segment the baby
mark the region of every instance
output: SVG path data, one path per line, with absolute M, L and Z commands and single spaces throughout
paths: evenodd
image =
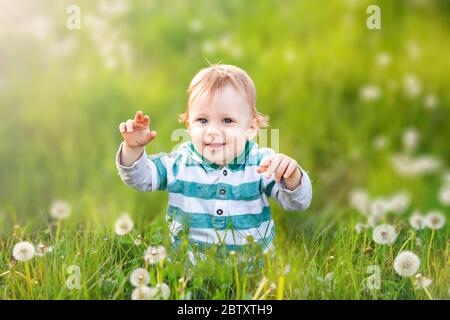
M 173 245 L 178 248 L 182 243 L 182 235 L 186 234 L 190 256 L 195 246 L 200 253 L 216 245 L 226 251 L 243 251 L 246 247 L 257 246 L 265 253 L 273 251 L 274 227 L 268 198 L 272 196 L 282 208 L 289 211 L 300 211 L 309 207 L 312 196 L 311 182 L 306 172 L 291 157 L 268 148 L 260 148 L 252 139 L 256 137 L 259 129 L 268 125 L 268 118 L 256 110 L 256 90 L 253 82 L 246 72 L 236 66 L 217 64 L 202 70 L 193 78 L 189 87 L 186 112 L 180 115 L 180 121 L 186 124 L 191 140 L 182 144 L 173 153 L 162 153 L 148 157 L 144 147 L 155 138 L 158 133 L 150 130 L 150 117 L 138 111 L 133 119 L 120 123 L 119 128 L 124 140 L 121 144 L 116 156 L 116 163 L 119 174 L 126 184 L 141 191 L 165 191 L 169 193 L 166 217 Z

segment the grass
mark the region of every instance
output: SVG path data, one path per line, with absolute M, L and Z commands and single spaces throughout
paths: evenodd
M 6 28 L 20 32 L 0 33 L 0 120 L 0 299 L 130 299 L 133 288 L 129 281 L 130 274 L 136 267 L 146 267 L 150 273 L 150 285 L 154 286 L 162 279 L 171 289 L 170 298 L 217 299 L 449 299 L 449 207 L 437 199 L 450 158 L 450 150 L 446 136 L 450 136 L 448 85 L 450 81 L 449 4 L 438 0 L 414 5 L 407 1 L 374 1 L 381 7 L 383 29 L 371 31 L 365 27 L 367 1 L 330 1 L 327 7 L 316 1 L 285 1 L 283 5 L 270 1 L 140 1 L 128 2 L 128 11 L 116 15 L 100 10 L 97 4 L 81 0 L 82 30 L 67 30 L 65 25 L 67 1 L 54 2 L 42 0 L 5 7 L 0 14 Z M 275 255 L 262 258 L 263 267 L 249 271 L 238 255 L 220 260 L 212 252 L 205 261 L 191 268 L 184 252 L 174 252 L 170 247 L 168 229 L 165 220 L 166 194 L 137 192 L 125 186 L 117 175 L 114 157 L 121 140 L 117 125 L 140 109 L 152 116 L 152 129 L 158 130 L 158 137 L 146 148 L 149 154 L 170 150 L 179 142 L 171 139 L 172 132 L 182 127 L 175 121 L 185 106 L 185 91 L 193 75 L 208 64 L 205 60 L 235 64 L 245 69 L 254 79 L 258 94 L 258 110 L 270 116 L 271 128 L 280 130 L 280 151 L 296 159 L 312 178 L 314 196 L 311 207 L 303 213 L 284 212 L 272 201 L 272 209 L 276 227 Z M 372 200 L 405 191 L 412 201 L 404 213 L 391 212 L 383 220 L 396 226 L 399 235 L 392 247 L 377 245 L 372 239 L 372 228 L 356 233 L 353 225 L 366 219 L 348 204 L 349 193 L 356 188 L 364 188 Z M 402 138 L 405 128 L 416 128 L 421 139 L 411 156 L 429 155 L 441 163 L 440 169 L 427 174 L 404 177 L 392 165 L 391 156 L 403 152 Z M 393 260 L 400 250 L 412 250 L 422 259 L 419 272 L 433 281 L 427 292 L 412 285 L 412 279 L 399 277 L 393 270 Z M 416 209 L 425 212 L 440 209 L 448 221 L 442 229 L 417 231 L 410 228 L 408 218 Z M 53 251 L 26 262 L 16 262 L 12 256 L 13 246 L 21 240 L 53 246 Z M 171 259 L 158 266 L 145 265 L 143 254 L 149 245 L 164 244 Z M 60 198 L 68 201 L 72 209 L 70 217 L 58 224 L 51 220 L 48 209 L 53 200 Z M 124 211 L 129 212 L 136 226 L 130 234 L 121 237 L 114 233 L 114 221 Z M 381 92 L 379 98 L 366 100 L 360 97 L 361 87 L 373 85 Z M 46 17 L 53 25 L 40 36 L 29 26 L 39 24 L 38 17 Z M 419 93 L 410 95 L 404 84 L 410 74 L 419 82 Z M 71 290 L 66 285 L 74 281 L 73 265 L 80 267 L 80 288 Z M 377 64 L 379 54 L 385 52 L 392 61 L 386 65 Z M 380 289 L 369 290 L 366 283 L 374 283 L 379 269 Z M 380 137 L 386 142 L 383 148 L 374 148 L 374 140 Z M 426 106 L 430 95 L 437 100 L 435 108 Z M 135 245 L 140 234 L 143 243 Z M 188 279 L 185 288 L 180 278 Z

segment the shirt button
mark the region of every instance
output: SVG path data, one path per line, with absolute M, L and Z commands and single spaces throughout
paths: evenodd
M 226 176 L 227 176 L 227 170 L 225 170 L 227 169 L 223 170 L 223 175 Z
M 220 195 L 225 195 L 226 191 L 225 189 L 220 189 L 219 191 Z
M 219 215 L 222 215 L 223 214 L 223 210 L 221 209 L 219 209 L 215 212 Z

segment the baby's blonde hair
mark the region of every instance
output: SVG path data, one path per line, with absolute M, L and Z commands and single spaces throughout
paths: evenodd
M 209 67 L 201 70 L 194 76 L 187 91 L 187 99 L 186 112 L 179 114 L 179 123 L 187 123 L 189 110 L 189 106 L 196 97 L 203 92 L 209 92 L 209 100 L 219 90 L 223 89 L 228 84 L 232 85 L 246 97 L 259 128 L 264 128 L 269 126 L 269 117 L 257 111 L 256 106 L 256 89 L 252 80 L 246 72 L 240 68 L 232 65 L 218 64 L 214 64 Z M 200 89 L 193 96 L 193 91 L 198 88 Z

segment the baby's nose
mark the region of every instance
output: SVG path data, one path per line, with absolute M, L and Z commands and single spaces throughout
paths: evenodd
M 221 135 L 222 132 L 221 132 L 220 128 L 214 125 L 209 125 L 207 129 L 206 130 L 206 134 L 209 135 Z

